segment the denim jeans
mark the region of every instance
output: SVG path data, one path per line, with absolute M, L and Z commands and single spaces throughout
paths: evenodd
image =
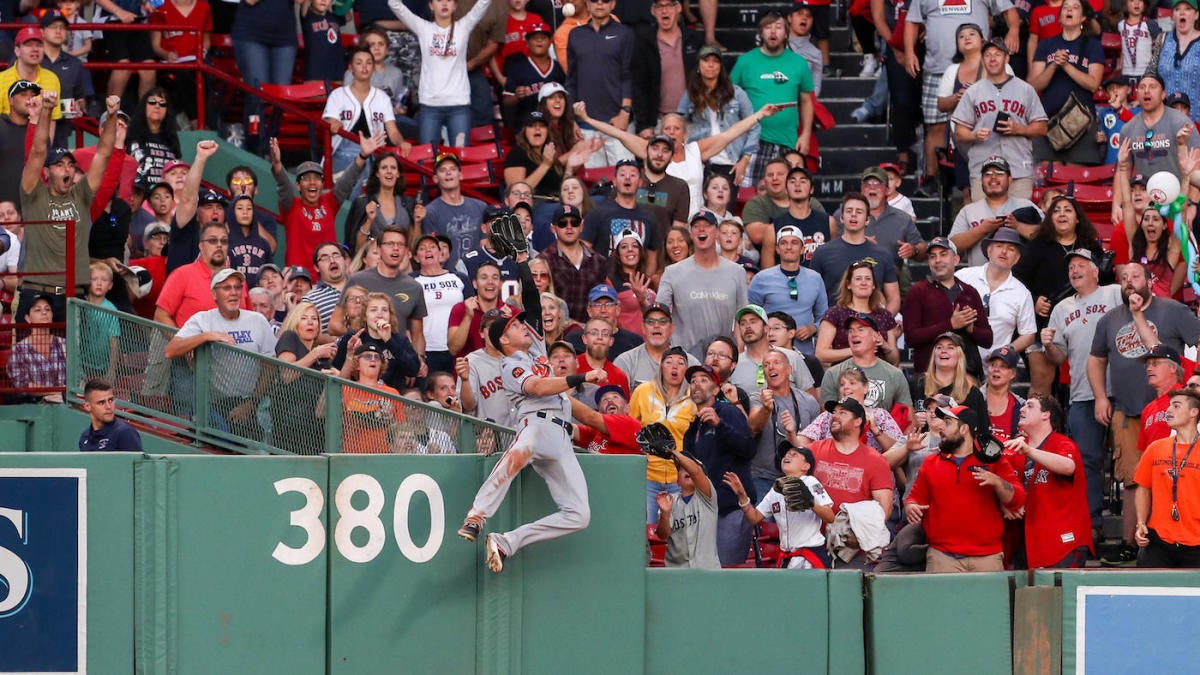
M 717 544 L 719 560 L 722 566 L 727 566 L 742 563 L 747 560 L 749 549 L 753 534 L 753 528 L 746 519 L 743 513 L 740 509 L 719 517 L 717 527 Z
M 492 86 L 480 68 L 468 72 L 471 100 L 470 104 L 471 114 L 471 126 L 480 126 L 492 124 L 494 115 L 494 108 Z
M 290 83 L 297 50 L 297 46 L 282 46 L 274 47 L 256 43 L 235 40 L 234 45 L 236 63 L 245 82 L 255 88 L 264 83 L 284 85 Z M 248 130 L 248 116 L 253 115 L 261 115 L 263 108 L 262 101 L 256 97 L 247 96 L 244 113 Z M 246 139 L 252 144 L 258 139 Z
M 335 177 L 349 167 L 361 152 L 360 145 L 342 137 L 340 144 L 332 153 L 332 172 Z M 368 160 L 364 169 L 358 180 L 352 188 L 351 195 L 356 196 L 362 193 L 362 188 L 367 177 L 372 171 L 372 160 Z
M 457 147 L 463 147 L 469 144 L 469 134 L 471 126 L 471 108 L 468 104 L 459 106 L 422 106 L 418 114 L 419 143 L 441 143 L 443 139 L 442 132 L 444 126 L 447 133 L 448 144 Z
M 1067 412 L 1067 427 L 1068 433 L 1079 448 L 1085 471 L 1089 509 L 1093 526 L 1100 526 L 1103 503 L 1103 465 L 1106 449 L 1104 444 L 1106 429 L 1094 419 L 1094 400 L 1071 402 Z
M 657 496 L 660 492 L 666 492 L 673 495 L 681 493 L 681 489 L 676 482 L 664 483 L 647 480 L 647 524 L 654 524 L 658 522 L 659 511 L 656 500 Z
M 880 116 L 885 113 L 889 97 L 888 78 L 887 68 L 880 68 L 875 85 L 871 95 L 865 100 L 863 106 L 871 116 Z

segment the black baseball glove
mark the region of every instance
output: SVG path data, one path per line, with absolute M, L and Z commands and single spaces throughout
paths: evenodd
M 518 254 L 528 251 L 528 243 L 518 218 L 514 215 L 510 214 L 499 217 L 491 226 L 490 241 L 494 250 L 501 256 L 511 258 L 515 260 Z
M 648 455 L 670 460 L 674 458 L 674 450 L 676 446 L 675 438 L 664 424 L 657 422 L 645 426 L 636 434 L 635 439 L 643 451 Z
M 814 497 L 806 484 L 799 476 L 783 476 L 774 481 L 774 490 L 783 496 L 788 510 L 799 512 L 810 510 L 814 505 Z

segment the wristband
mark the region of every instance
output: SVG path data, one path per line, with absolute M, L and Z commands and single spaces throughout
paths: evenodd
M 565 379 L 568 387 L 573 389 L 578 387 L 586 381 L 586 375 L 575 374 L 566 376 Z
M 746 507 L 750 506 L 751 502 L 748 498 L 747 501 L 743 503 L 739 503 L 739 508 L 741 509 L 745 509 Z
M 365 155 L 360 152 L 358 156 L 358 157 L 364 161 L 364 162 L 369 160 L 371 158 L 367 155 Z

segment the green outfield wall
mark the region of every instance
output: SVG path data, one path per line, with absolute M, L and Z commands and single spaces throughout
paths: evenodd
M 855 572 L 721 571 L 645 569 L 643 458 L 620 456 L 580 456 L 589 487 L 592 522 L 584 532 L 519 551 L 498 576 L 484 570 L 482 543 L 467 544 L 454 535 L 463 513 L 494 460 L 477 455 L 296 457 L 21 452 L 0 454 L 0 673 L 62 672 L 166 674 L 559 673 L 1076 673 L 1075 639 L 1104 640 L 1104 633 L 1077 636 L 1077 588 L 1131 585 L 1180 589 L 1198 585 L 1197 575 L 1121 572 L 865 577 Z M 544 484 L 533 472 L 525 472 L 488 528 L 503 530 L 554 509 Z

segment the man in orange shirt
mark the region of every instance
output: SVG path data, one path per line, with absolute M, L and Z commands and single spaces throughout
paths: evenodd
M 1197 423 L 1200 419 L 1200 394 L 1188 388 L 1172 391 L 1165 420 L 1176 436 L 1157 440 L 1146 448 L 1138 464 L 1134 477 L 1136 485 L 1135 498 L 1136 518 L 1135 541 L 1141 549 L 1138 556 L 1138 566 L 1148 568 L 1200 568 L 1200 455 L 1192 456 L 1198 441 Z

